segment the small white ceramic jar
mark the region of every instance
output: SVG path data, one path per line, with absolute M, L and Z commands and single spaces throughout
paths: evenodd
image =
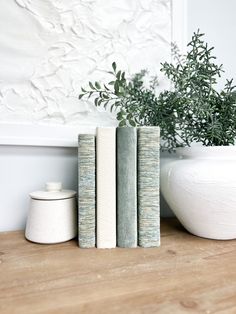
M 26 225 L 25 236 L 29 241 L 45 244 L 50 244 L 64 242 L 74 238 L 77 234 L 77 222 L 76 197 L 76 192 L 71 190 L 62 190 L 62 186 L 61 182 L 50 182 L 46 184 L 46 191 L 38 191 L 30 193 L 31 200 L 29 212 Z

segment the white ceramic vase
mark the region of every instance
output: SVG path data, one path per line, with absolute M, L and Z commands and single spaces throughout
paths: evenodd
M 185 228 L 193 234 L 201 237 L 222 240 L 232 239 L 236 238 L 236 146 L 219 146 L 207 147 L 192 147 L 182 148 L 177 150 L 177 159 L 171 160 L 161 165 L 161 190 L 168 204 Z

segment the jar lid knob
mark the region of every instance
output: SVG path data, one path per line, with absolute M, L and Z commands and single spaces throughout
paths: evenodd
M 47 182 L 46 185 L 46 191 L 61 191 L 62 189 L 62 183 L 60 182 Z

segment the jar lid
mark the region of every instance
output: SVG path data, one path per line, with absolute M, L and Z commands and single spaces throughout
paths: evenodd
M 41 200 L 57 200 L 71 198 L 75 196 L 76 194 L 76 192 L 72 190 L 62 190 L 62 183 L 60 182 L 49 182 L 47 183 L 46 184 L 46 190 L 44 191 L 36 191 L 29 194 L 31 198 Z

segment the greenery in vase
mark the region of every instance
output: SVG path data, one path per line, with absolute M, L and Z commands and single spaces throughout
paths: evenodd
M 217 81 L 223 71 L 221 65 L 219 66 L 214 62 L 216 58 L 212 54 L 213 47 L 209 48 L 202 38 L 205 35 L 198 32 L 194 33 L 191 40 L 188 45 L 188 53 L 182 57 L 179 53 L 177 48 L 173 44 L 173 53 L 174 63 L 170 63 L 166 62 L 161 65 L 161 70 L 167 77 L 170 81 L 172 86 L 171 90 L 166 90 L 157 94 L 156 89 L 158 83 L 157 78 L 151 79 L 147 88 L 144 83 L 144 78 L 148 71 L 143 70 L 129 79 L 126 78 L 126 73 L 117 69 L 117 65 L 113 61 L 111 74 L 113 78 L 108 84 L 93 83 L 89 82 L 89 89 L 83 88 L 79 98 L 85 97 L 90 98 L 92 95 L 96 106 L 102 106 L 116 112 L 116 116 L 120 126 L 160 126 L 163 142 L 162 149 L 172 149 L 183 146 L 190 146 L 192 142 L 200 142 L 204 145 L 208 146 L 219 145 L 230 145 L 234 144 L 236 133 L 236 92 L 232 80 L 227 80 L 225 86 L 222 91 L 217 91 L 216 87 Z

